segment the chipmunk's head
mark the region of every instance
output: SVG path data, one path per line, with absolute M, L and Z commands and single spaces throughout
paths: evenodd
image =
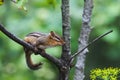
M 61 46 L 65 44 L 64 40 L 54 32 L 52 30 L 49 34 L 49 43 L 50 41 L 49 45 L 50 44 L 53 46 Z

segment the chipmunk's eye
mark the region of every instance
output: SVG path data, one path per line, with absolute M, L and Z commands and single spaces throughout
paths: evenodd
M 55 35 L 55 40 L 58 41 L 62 40 L 59 38 L 61 37 L 56 36 Z

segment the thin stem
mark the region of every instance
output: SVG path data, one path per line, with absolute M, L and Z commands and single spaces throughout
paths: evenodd
M 94 40 L 89 43 L 87 43 L 89 44 L 82 49 L 83 50 L 76 52 L 73 56 L 72 54 L 71 60 L 82 52 L 88 47 L 100 39 L 112 32 L 114 31 L 112 30 L 109 31 L 98 37 L 94 39 Z

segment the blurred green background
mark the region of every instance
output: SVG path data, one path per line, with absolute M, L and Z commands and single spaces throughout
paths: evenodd
M 120 0 L 104 0 L 106 1 L 100 0 L 94 0 L 94 7 L 92 17 L 91 26 L 93 29 L 90 36 L 90 41 L 91 41 L 98 36 L 112 29 L 113 31 L 112 33 L 106 36 L 91 46 L 89 48 L 89 53 L 87 53 L 87 55 L 85 63 L 85 80 L 89 80 L 89 78 L 90 70 L 95 68 L 116 67 L 120 67 L 120 36 L 119 38 L 120 30 Z M 16 4 L 15 4 L 9 0 L 5 0 L 4 4 L 0 6 L 0 23 L 4 24 L 7 30 L 8 30 L 14 34 L 22 39 L 26 36 L 25 35 L 31 32 L 36 32 L 34 31 L 49 33 L 50 31 L 54 31 L 60 35 L 62 35 L 61 18 L 61 1 L 59 0 L 29 0 L 27 4 L 25 4 L 27 11 L 23 9 L 17 8 L 20 6 Z M 51 63 L 49 61 L 42 57 L 33 55 L 32 60 L 36 63 L 40 61 L 44 63 L 44 64 L 40 70 L 34 71 L 30 70 L 27 66 L 25 60 L 23 48 L 19 45 L 11 40 L 7 37 L 1 32 L 0 33 L 0 80 L 57 80 L 58 78 L 58 71 L 56 67 Z M 78 43 L 78 39 L 81 25 L 81 21 L 83 9 L 83 0 L 82 1 L 78 0 L 70 0 L 70 4 L 71 30 L 71 48 L 73 54 L 77 51 Z M 47 49 L 47 51 L 49 54 L 59 58 L 61 53 L 61 47 L 57 47 L 53 48 Z M 74 73 L 74 67 L 70 72 L 70 80 L 72 80 Z

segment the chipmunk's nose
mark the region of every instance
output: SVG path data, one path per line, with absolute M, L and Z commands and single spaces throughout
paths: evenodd
M 67 42 L 63 41 L 63 45 L 64 44 Z
M 63 46 L 65 43 L 65 41 L 63 41 L 62 44 Z

